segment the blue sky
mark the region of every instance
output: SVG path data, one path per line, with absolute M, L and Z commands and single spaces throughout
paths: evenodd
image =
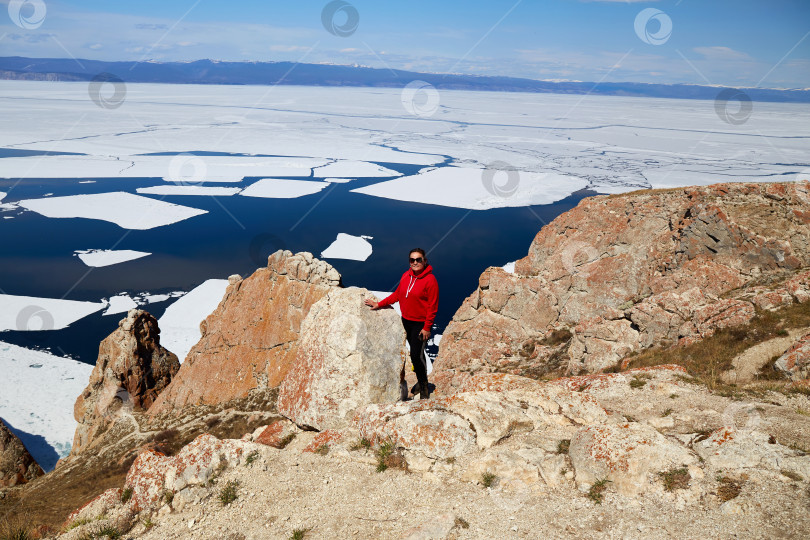
M 249 1 L 228 4 L 215 0 L 142 0 L 135 2 L 100 0 L 0 0 L 4 8 L 0 15 L 0 56 L 70 57 L 105 60 L 135 60 L 182 61 L 199 59 L 321 62 L 424 71 L 516 76 L 537 79 L 594 81 L 626 81 L 804 88 L 810 87 L 810 0 L 522 0 L 477 2 L 456 0 L 432 1 L 349 0 L 350 7 L 337 12 L 333 22 L 340 28 L 353 7 L 360 19 L 355 31 L 343 37 L 328 32 L 321 15 L 328 1 Z M 636 19 L 643 21 L 637 33 Z

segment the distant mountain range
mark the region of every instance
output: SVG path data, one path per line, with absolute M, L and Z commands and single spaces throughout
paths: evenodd
M 439 89 L 575 94 L 611 95 L 618 96 L 714 100 L 726 87 L 683 84 L 655 84 L 628 82 L 558 82 L 509 77 L 426 73 L 355 66 L 293 63 L 289 62 L 231 62 L 204 60 L 189 62 L 111 62 L 88 60 L 10 57 L 0 57 L 0 79 L 20 80 L 88 81 L 103 73 L 111 74 L 126 82 L 187 84 L 284 85 L 380 87 L 396 88 L 402 87 L 414 80 L 424 81 Z M 740 88 L 753 101 L 810 103 L 810 89 Z

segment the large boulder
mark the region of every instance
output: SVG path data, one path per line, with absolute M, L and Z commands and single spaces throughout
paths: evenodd
M 606 424 L 585 427 L 578 431 L 570 443 L 569 454 L 575 470 L 577 484 L 583 487 L 590 486 L 599 481 L 606 480 L 612 482 L 621 494 L 631 496 L 645 490 L 651 485 L 648 480 L 649 475 L 696 463 L 696 457 L 679 442 L 671 441 L 649 426 L 633 422 L 616 424 Z
M 407 356 L 405 333 L 398 315 L 393 309 L 370 310 L 362 301 L 371 297 L 366 289 L 353 288 L 333 289 L 311 307 L 301 326 L 301 336 L 298 343 L 296 361 L 279 388 L 277 407 L 279 412 L 297 424 L 319 430 L 345 427 L 357 408 L 372 403 L 393 403 L 399 399 L 399 376 L 403 361 Z
M 174 381 L 150 410 L 150 414 L 166 413 L 189 405 L 222 403 L 246 397 L 253 391 L 266 391 L 276 388 L 286 376 L 296 359 L 301 326 L 311 307 L 333 289 L 340 286 L 341 280 L 339 273 L 330 265 L 305 252 L 294 254 L 288 251 L 278 251 L 269 257 L 267 267 L 259 269 L 246 279 L 232 279 L 219 306 L 201 325 L 202 337 L 189 353 Z
M 810 210 L 803 186 L 791 183 L 771 184 L 737 183 L 587 198 L 543 228 L 531 244 L 528 255 L 516 262 L 513 275 L 499 268 L 489 268 L 481 275 L 478 288 L 465 300 L 444 332 L 434 372 L 440 391 L 453 393 L 474 370 L 503 371 L 505 366 L 524 365 L 530 351 L 542 350 L 556 332 L 567 331 L 571 337 L 566 350 L 568 373 L 595 372 L 615 363 L 626 353 L 662 343 L 688 343 L 706 337 L 718 329 L 747 323 L 755 313 L 754 304 L 745 292 L 751 284 L 784 282 L 776 293 L 760 292 L 756 305 L 786 304 L 786 293 L 798 302 L 810 300 L 810 278 L 806 272 L 791 277 L 792 273 L 810 265 Z
M 553 385 L 541 383 L 524 377 L 501 374 L 480 374 L 471 378 L 457 395 L 383 405 L 371 405 L 358 411 L 353 422 L 363 437 L 373 442 L 390 441 L 393 445 L 431 459 L 454 458 L 474 451 L 487 449 L 507 438 L 519 433 L 540 433 L 563 426 L 571 429 L 575 426 L 596 424 L 607 421 L 607 415 L 592 397 Z
M 21 441 L 0 418 L 0 487 L 9 487 L 26 483 L 45 473 L 29 453 Z
M 177 357 L 160 345 L 158 322 L 150 313 L 136 309 L 131 311 L 119 322 L 119 328 L 101 342 L 97 362 L 91 374 L 88 385 L 77 399 L 74 406 L 74 416 L 78 423 L 71 452 L 72 457 L 88 450 L 104 431 L 121 416 L 132 410 L 144 410 L 150 407 L 163 390 L 168 386 L 180 367 Z

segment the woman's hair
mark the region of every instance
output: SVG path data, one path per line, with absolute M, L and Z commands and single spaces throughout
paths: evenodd
M 424 263 L 427 263 L 427 258 L 425 250 L 421 248 L 415 248 L 408 251 L 409 255 L 412 253 L 417 252 L 421 254 L 423 259 L 424 259 Z

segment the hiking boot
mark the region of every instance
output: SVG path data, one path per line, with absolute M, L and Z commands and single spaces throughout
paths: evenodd
M 428 390 L 424 390 L 424 392 L 420 387 L 420 391 L 419 396 L 420 394 L 420 400 L 430 399 L 429 398 L 429 392 Z

